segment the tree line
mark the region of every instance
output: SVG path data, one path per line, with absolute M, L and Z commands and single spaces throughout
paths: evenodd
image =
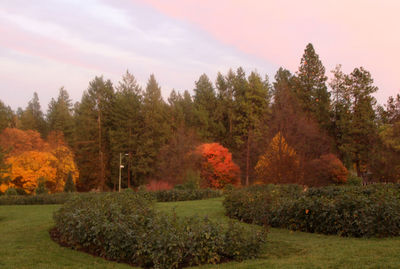
M 279 139 L 284 140 L 296 154 L 299 170 L 295 174 L 306 179 L 321 156 L 334 155 L 351 171 L 367 181 L 377 181 L 392 182 L 400 180 L 400 94 L 390 98 L 384 106 L 378 105 L 373 95 L 377 90 L 370 73 L 362 67 L 357 67 L 349 74 L 345 74 L 338 65 L 332 72 L 333 77 L 329 82 L 324 67 L 312 44 L 308 44 L 301 59 L 298 71 L 294 73 L 279 67 L 272 84 L 269 78 L 254 71 L 247 75 L 242 68 L 230 70 L 225 74 L 219 73 L 214 83 L 204 74 L 196 81 L 192 96 L 189 91 L 180 92 L 172 90 L 167 101 L 163 100 L 160 87 L 154 75 L 150 76 L 144 89 L 140 86 L 133 75 L 127 71 L 117 85 L 101 76 L 93 79 L 79 102 L 73 104 L 66 89 L 61 88 L 57 98 L 50 101 L 47 112 L 43 113 L 36 92 L 25 109 L 14 111 L 0 101 L 0 131 L 9 128 L 38 131 L 43 139 L 54 131 L 62 132 L 68 147 L 72 150 L 79 173 L 77 188 L 82 191 L 97 189 L 103 190 L 116 188 L 119 170 L 120 155 L 124 166 L 122 170 L 123 186 L 128 187 L 138 186 L 150 180 L 164 180 L 174 184 L 182 183 L 191 172 L 193 160 L 190 153 L 201 143 L 218 143 L 229 149 L 240 170 L 241 184 L 248 185 L 256 182 L 261 173 L 256 173 L 257 162 L 270 146 L 271 141 L 279 134 Z M 4 166 L 7 150 L 3 148 L 0 157 L 0 174 Z

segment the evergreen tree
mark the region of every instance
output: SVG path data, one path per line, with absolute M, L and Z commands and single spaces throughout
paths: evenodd
M 216 139 L 218 133 L 221 128 L 216 115 L 217 99 L 215 91 L 213 86 L 211 82 L 207 76 L 204 74 L 200 76 L 199 80 L 195 82 L 196 86 L 194 90 L 194 109 L 196 125 L 200 137 L 201 137 L 205 140 L 212 141 Z
M 135 77 L 127 71 L 116 89 L 116 93 L 115 100 L 112 112 L 112 123 L 113 127 L 110 131 L 111 146 L 112 152 L 112 160 L 111 167 L 113 178 L 118 178 L 118 172 L 120 153 L 124 155 L 128 153 L 128 158 L 124 158 L 124 166 L 127 166 L 126 173 L 122 173 L 123 182 L 127 182 L 127 188 L 131 186 L 132 177 L 135 185 L 137 185 L 141 175 L 140 170 L 141 158 L 139 148 L 142 141 L 143 123 L 143 118 L 141 113 L 142 103 L 142 90 L 136 81 Z
M 59 90 L 59 94 L 57 100 L 52 98 L 49 105 L 46 118 L 47 118 L 47 122 L 49 127 L 49 130 L 54 131 L 61 131 L 64 135 L 65 138 L 69 145 L 72 145 L 74 123 L 73 119 L 72 110 L 72 102 L 67 91 L 62 87 Z
M 237 71 L 234 87 L 235 101 L 235 109 L 234 130 L 237 152 L 237 156 L 240 156 L 242 160 L 242 171 L 244 171 L 244 181 L 247 186 L 250 182 L 250 177 L 253 176 L 253 168 L 259 156 L 254 151 L 258 146 L 252 147 L 252 145 L 257 145 L 257 141 L 265 134 L 265 129 L 264 120 L 268 117 L 269 101 L 269 84 L 264 82 L 258 73 L 252 72 L 247 80 L 243 68 L 239 68 Z
M 14 117 L 12 109 L 8 106 L 6 106 L 1 100 L 0 102 L 0 134 L 5 128 L 9 127 L 9 128 L 13 127 L 13 117 Z
M 328 130 L 330 126 L 330 117 L 329 113 L 330 105 L 330 96 L 326 84 L 327 78 L 325 74 L 325 69 L 316 53 L 312 44 L 308 44 L 304 52 L 296 78 L 296 84 L 294 89 L 304 111 L 310 114 L 320 125 L 323 129 Z
M 41 110 L 40 102 L 39 101 L 38 94 L 35 92 L 31 101 L 30 100 L 27 107 L 20 115 L 21 129 L 26 130 L 30 129 L 31 130 L 35 130 L 39 132 L 43 137 L 45 136 L 47 132 L 47 128 L 43 113 Z
M 75 148 L 76 158 L 80 173 L 78 187 L 83 190 L 89 190 L 95 188 L 105 189 L 106 185 L 110 178 L 110 170 L 109 166 L 110 162 L 110 158 L 109 131 L 112 125 L 111 118 L 111 110 L 114 100 L 114 92 L 112 84 L 109 80 L 105 81 L 102 77 L 97 77 L 89 83 L 89 89 L 83 94 L 81 102 L 77 105 L 75 113 Z
M 74 184 L 71 172 L 69 172 L 67 178 L 67 179 L 64 186 L 64 192 L 74 192 L 76 191 L 75 184 Z
M 141 143 L 140 154 L 140 173 L 147 176 L 152 176 L 154 172 L 154 167 L 155 161 L 160 149 L 167 141 L 170 133 L 168 122 L 167 105 L 162 98 L 161 93 L 161 89 L 156 80 L 153 74 L 149 78 L 144 94 L 143 105 L 144 129 L 143 134 L 143 142 Z

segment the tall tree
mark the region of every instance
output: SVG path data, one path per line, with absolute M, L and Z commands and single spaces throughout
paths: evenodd
M 49 105 L 46 117 L 49 128 L 52 131 L 61 131 L 63 134 L 69 145 L 72 145 L 73 133 L 74 124 L 72 112 L 72 102 L 67 91 L 62 86 L 59 90 L 59 94 L 57 100 L 52 98 Z
M 75 148 L 77 163 L 81 172 L 78 187 L 82 190 L 89 190 L 93 188 L 98 188 L 102 190 L 106 189 L 106 183 L 109 178 L 109 164 L 110 158 L 109 131 L 111 127 L 111 110 L 114 99 L 114 90 L 110 80 L 105 81 L 102 77 L 95 77 L 89 84 L 88 90 L 83 94 L 82 99 L 75 112 Z
M 38 95 L 35 91 L 33 97 L 29 102 L 27 108 L 23 111 L 21 115 L 20 114 L 21 129 L 26 130 L 30 129 L 31 130 L 35 130 L 39 132 L 42 136 L 46 136 L 47 128 L 43 113 L 40 104 Z
M 265 127 L 263 120 L 268 117 L 269 111 L 269 84 L 264 82 L 258 73 L 252 71 L 247 80 L 243 68 L 239 68 L 236 75 L 235 86 L 235 138 L 239 152 L 244 164 L 244 181 L 247 186 L 250 182 L 250 177 L 252 176 L 253 168 L 258 158 L 257 154 L 252 154 L 257 147 L 252 147 L 255 143 L 266 131 L 262 129 Z M 255 157 L 253 161 L 251 160 L 251 156 Z
M 13 119 L 14 117 L 12 109 L 8 106 L 6 106 L 0 99 L 0 132 L 2 132 L 5 128 L 9 127 L 7 128 L 13 127 Z
M 221 127 L 216 116 L 215 110 L 217 105 L 217 100 L 216 93 L 212 84 L 207 75 L 204 74 L 200 76 L 199 80 L 195 82 L 194 97 L 194 109 L 196 125 L 200 136 L 205 140 L 211 141 L 215 140 L 219 131 Z
M 154 75 L 152 74 L 149 79 L 144 93 L 143 106 L 144 128 L 143 137 L 143 141 L 141 145 L 141 174 L 148 176 L 153 176 L 154 172 L 154 167 L 155 161 L 160 149 L 167 141 L 170 133 L 168 122 L 167 109 L 167 105 L 162 98 L 161 93 L 161 89 L 156 80 Z
M 140 162 L 139 150 L 142 138 L 141 134 L 143 131 L 143 118 L 141 113 L 142 105 L 142 89 L 137 83 L 135 77 L 127 71 L 122 78 L 122 80 L 116 88 L 115 100 L 112 112 L 112 129 L 110 130 L 110 134 L 112 154 L 112 159 L 111 168 L 114 179 L 118 177 L 118 172 L 120 153 L 123 156 L 128 155 L 124 162 L 127 172 L 123 174 L 124 182 L 127 182 L 127 187 L 131 187 L 132 176 L 134 185 L 138 185 L 139 173 L 139 166 Z
M 325 74 L 325 69 L 314 49 L 313 45 L 310 42 L 305 49 L 295 81 L 297 86 L 294 89 L 304 111 L 308 113 L 317 120 L 321 127 L 327 130 L 330 126 L 330 117 L 329 113 L 330 105 L 330 96 L 326 85 L 327 77 Z

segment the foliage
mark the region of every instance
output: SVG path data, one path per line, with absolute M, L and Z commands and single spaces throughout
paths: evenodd
M 208 189 L 172 189 L 170 190 L 163 190 L 151 193 L 152 196 L 156 201 L 161 202 L 188 201 L 191 200 L 199 200 L 213 198 L 222 196 L 222 192 L 218 190 Z
M 238 224 L 232 223 L 227 227 L 210 220 L 193 217 L 189 218 L 180 218 L 175 215 L 155 211 L 150 202 L 139 195 L 124 194 L 84 199 L 76 199 L 64 205 L 59 211 L 54 214 L 56 229 L 53 233 L 53 238 L 65 245 L 90 252 L 92 254 L 121 262 L 127 262 L 137 266 L 157 268 L 180 268 L 186 265 L 196 265 L 204 263 L 217 263 L 232 259 L 239 260 L 258 256 L 262 249 L 265 235 L 256 231 L 249 230 Z
M 341 184 L 346 183 L 348 172 L 344 165 L 342 163 L 335 155 L 331 154 L 326 154 L 317 159 L 313 160 L 307 164 L 305 170 L 304 183 L 308 186 L 321 186 L 333 184 Z
M 17 190 L 14 188 L 9 188 L 5 191 L 5 195 L 8 196 L 17 196 L 18 194 Z
M 227 195 L 224 204 L 228 216 L 254 223 L 314 233 L 334 234 L 342 236 L 365 237 L 375 236 L 379 237 L 396 236 L 400 235 L 400 228 L 398 224 L 400 220 L 400 186 L 392 184 L 374 184 L 366 186 L 332 186 L 320 188 L 311 188 L 301 193 L 284 193 L 280 197 L 281 191 L 277 193 L 274 188 L 245 189 L 234 191 Z
M 355 186 L 362 186 L 363 181 L 362 178 L 357 176 L 353 174 L 349 174 L 346 182 L 346 185 Z
M 239 176 L 239 167 L 234 163 L 232 159 L 232 155 L 227 148 L 224 147 L 217 143 L 210 143 L 208 144 L 203 144 L 198 147 L 197 150 L 202 157 L 200 172 L 200 175 L 202 179 L 201 183 L 202 187 L 208 187 L 212 188 L 221 189 L 227 184 L 240 185 Z
M 285 139 L 279 131 L 271 141 L 268 148 L 266 153 L 261 156 L 256 166 L 256 170 L 259 178 L 262 182 L 267 183 L 282 183 L 280 184 L 288 183 L 292 183 L 301 182 L 300 168 L 300 164 L 296 153 L 294 149 L 288 145 Z
M 51 132 L 48 137 L 47 142 L 41 139 L 39 133 L 35 131 L 26 131 L 15 129 L 10 129 L 6 128 L 0 136 L 0 144 L 4 145 L 8 143 L 10 147 L 10 152 L 7 156 L 5 163 L 9 166 L 9 170 L 3 175 L 9 178 L 8 182 L 2 185 L 2 188 L 14 187 L 22 189 L 31 195 L 38 186 L 38 179 L 41 177 L 46 178 L 46 187 L 52 192 L 59 192 L 63 191 L 65 181 L 69 172 L 71 172 L 74 180 L 78 177 L 78 172 L 75 163 L 73 153 L 65 144 L 63 136 L 61 132 Z
M 27 107 L 26 108 L 19 116 L 20 124 L 20 128 L 24 130 L 34 130 L 40 133 L 43 138 L 45 136 L 47 132 L 47 128 L 43 113 L 40 104 L 38 94 L 34 91 L 33 97 L 29 102 Z

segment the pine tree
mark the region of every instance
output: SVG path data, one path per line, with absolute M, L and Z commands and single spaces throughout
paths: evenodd
M 144 127 L 142 144 L 141 142 L 139 166 L 141 173 L 146 176 L 152 176 L 154 172 L 154 167 L 155 161 L 160 149 L 166 142 L 170 134 L 170 127 L 168 124 L 167 105 L 162 98 L 161 93 L 161 89 L 156 80 L 153 74 L 149 78 L 144 94 L 143 107 Z
M 196 126 L 199 132 L 199 136 L 208 141 L 214 141 L 218 135 L 221 128 L 217 117 L 215 112 L 217 105 L 217 99 L 215 91 L 213 86 L 211 82 L 207 76 L 204 74 L 200 76 L 199 80 L 195 82 L 196 86 L 194 90 L 194 110 L 195 116 Z
M 111 167 L 113 178 L 118 178 L 118 171 L 120 154 L 122 153 L 122 156 L 128 155 L 129 156 L 124 158 L 124 164 L 127 168 L 127 172 L 122 174 L 123 182 L 127 182 L 128 189 L 131 185 L 132 177 L 135 185 L 138 185 L 138 181 L 140 177 L 140 167 L 138 166 L 140 159 L 140 145 L 142 141 L 143 123 L 143 118 L 141 113 L 142 105 L 142 90 L 136 81 L 135 77 L 127 71 L 116 89 L 115 101 L 112 112 L 112 123 L 113 127 L 110 131 L 111 146 L 112 152 L 112 160 Z
M 5 128 L 9 127 L 9 128 L 13 127 L 13 119 L 14 115 L 12 109 L 8 106 L 6 106 L 1 100 L 0 102 L 0 134 Z
M 57 100 L 52 98 L 49 105 L 46 117 L 49 128 L 49 130 L 54 131 L 61 131 L 63 134 L 69 145 L 72 145 L 74 122 L 73 123 L 72 106 L 72 102 L 67 91 L 62 86 L 59 90 L 59 94 Z
M 304 52 L 296 78 L 296 84 L 294 89 L 304 111 L 310 114 L 320 125 L 323 129 L 328 130 L 330 126 L 330 116 L 329 112 L 330 104 L 330 96 L 326 85 L 327 77 L 325 74 L 325 69 L 316 53 L 312 44 L 308 44 Z
M 35 130 L 39 132 L 42 136 L 42 137 L 46 136 L 47 132 L 47 128 L 43 113 L 41 110 L 40 102 L 39 101 L 38 94 L 35 92 L 31 101 L 30 100 L 27 107 L 20 115 L 21 129 L 26 130 Z
M 244 180 L 246 185 L 249 185 L 255 163 L 258 160 L 256 154 L 252 154 L 257 147 L 258 146 L 252 147 L 257 141 L 265 133 L 263 121 L 268 117 L 269 101 L 269 84 L 264 82 L 258 73 L 252 72 L 247 80 L 242 67 L 237 70 L 236 78 L 234 83 L 235 105 L 234 134 L 238 156 L 241 156 L 242 162 L 245 166 L 241 167 L 244 172 Z M 252 161 L 250 156 L 256 157 Z
M 69 172 L 67 178 L 65 182 L 64 188 L 64 192 L 74 192 L 76 191 L 75 184 L 74 184 L 71 172 Z
M 77 105 L 75 113 L 75 150 L 77 162 L 80 173 L 80 178 L 78 183 L 78 187 L 83 190 L 89 190 L 95 188 L 106 189 L 106 184 L 110 178 L 109 172 L 110 158 L 109 131 L 111 127 L 111 110 L 114 100 L 114 92 L 111 80 L 104 81 L 103 77 L 97 77 L 90 82 L 88 90 L 83 94 L 81 102 Z

